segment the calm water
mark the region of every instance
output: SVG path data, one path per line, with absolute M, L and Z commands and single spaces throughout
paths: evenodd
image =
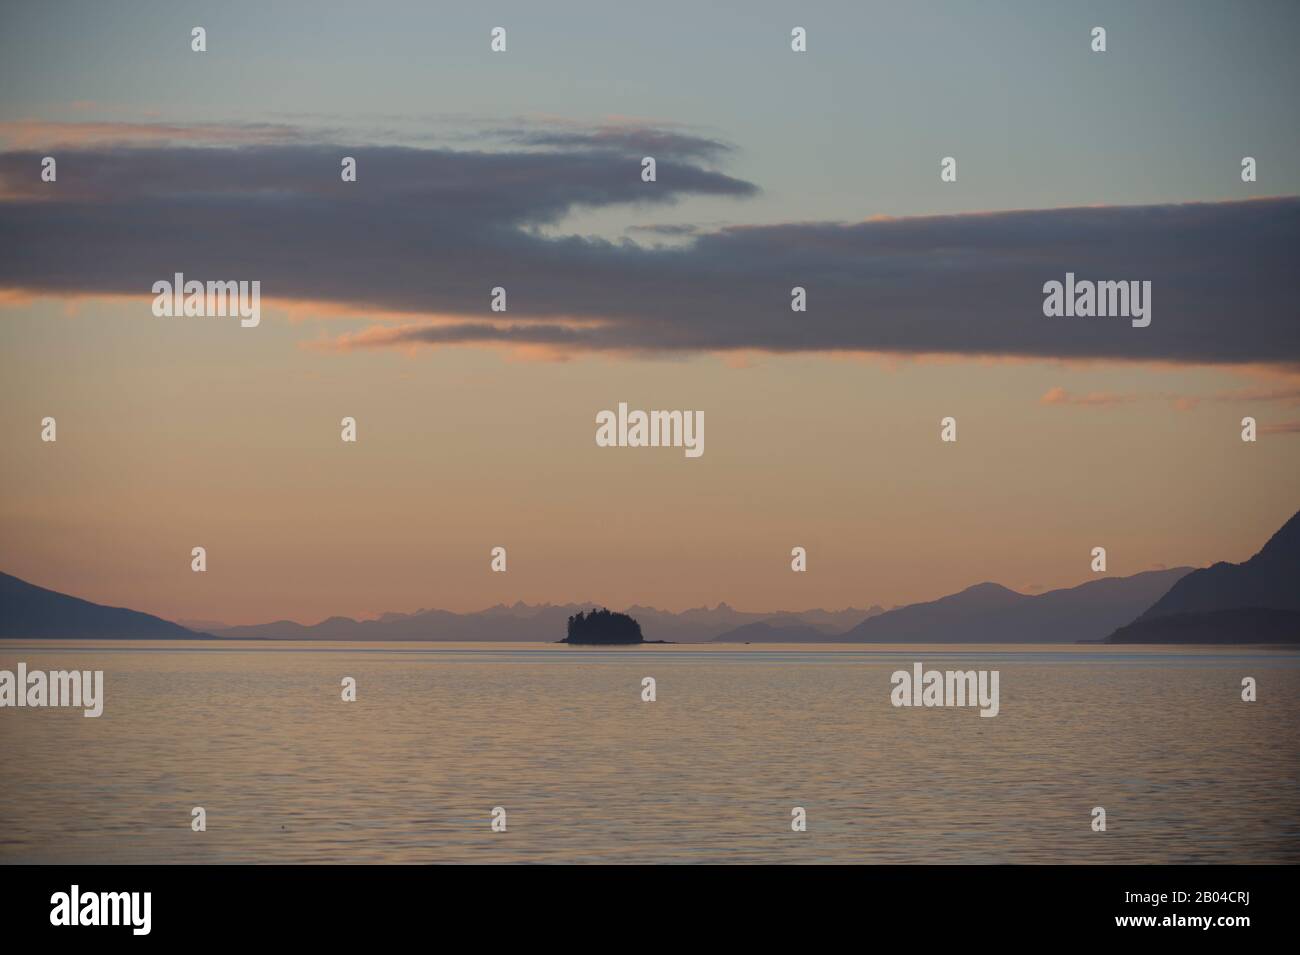
M 1221 648 L 1164 650 L 1089 647 L 893 648 L 648 647 L 601 651 L 537 645 L 393 645 L 44 643 L 0 642 L 0 669 L 104 669 L 106 712 L 96 721 L 73 709 L 0 709 L 0 862 L 888 862 L 1300 862 L 1300 654 L 1293 650 Z M 989 720 L 972 708 L 895 709 L 889 704 L 890 674 L 919 660 L 936 669 L 999 669 L 1002 713 Z M 1240 702 L 1241 677 L 1258 679 L 1259 702 Z M 790 831 L 790 809 L 808 809 L 808 832 Z M 340 679 L 357 679 L 358 702 L 340 702 Z M 207 808 L 208 832 L 190 831 L 190 809 Z M 658 702 L 641 703 L 640 680 L 656 677 Z M 492 807 L 507 808 L 508 832 L 490 831 Z M 1108 832 L 1090 831 L 1090 810 L 1107 810 Z

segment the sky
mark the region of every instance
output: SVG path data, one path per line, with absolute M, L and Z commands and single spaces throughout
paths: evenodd
M 1248 558 L 1300 505 L 1300 333 L 1293 251 L 1300 233 L 1296 44 L 1300 10 L 1292 3 L 523 4 L 93 3 L 5 4 L 0 19 L 0 569 L 59 591 L 174 618 L 235 623 L 575 599 L 680 609 L 723 601 L 747 610 L 890 605 L 934 598 L 987 579 L 1034 593 L 1091 579 L 1091 548 L 1106 546 L 1109 574 Z M 706 419 L 706 452 L 596 446 L 595 415 L 622 402 L 639 409 L 701 409 Z M 1151 282 L 1152 322 L 1044 316 L 1042 284 L 1066 276 Z M 151 285 L 179 271 L 189 278 L 261 281 L 262 321 L 153 315 Z M 791 547 L 808 549 L 808 572 L 790 572 Z M 357 182 L 340 181 L 341 156 L 357 158 Z M 207 548 L 208 571 L 190 571 L 191 547 Z M 794 285 L 807 288 L 808 312 L 790 312 Z M 1259 420 L 1259 441 L 1240 440 L 1244 415 Z M 357 419 L 357 443 L 340 441 L 341 417 Z M 490 571 L 494 546 L 507 547 L 508 572 Z M 42 157 L 57 158 L 57 182 L 40 181 Z M 792 27 L 807 29 L 807 53 L 789 49 Z M 939 441 L 945 416 L 957 418 L 958 441 Z M 509 291 L 505 314 L 488 307 L 495 286 Z M 1107 52 L 1090 50 L 1092 27 L 1106 27 Z M 207 29 L 207 52 L 190 50 L 192 27 Z M 58 441 L 40 441 L 43 417 L 57 419 Z M 489 50 L 494 26 L 507 29 L 506 52 Z M 656 157 L 656 182 L 641 181 L 642 157 Z M 957 181 L 939 179 L 944 156 L 957 159 Z M 1243 156 L 1256 158 L 1257 181 L 1241 181 Z

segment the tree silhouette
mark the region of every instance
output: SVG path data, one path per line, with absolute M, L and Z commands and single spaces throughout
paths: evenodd
M 639 622 L 628 615 L 610 611 L 606 608 L 585 613 L 581 612 L 568 618 L 567 635 L 563 642 L 574 644 L 635 644 L 644 642 Z

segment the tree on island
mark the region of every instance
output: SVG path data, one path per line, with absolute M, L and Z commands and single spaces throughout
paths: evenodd
M 639 644 L 644 642 L 639 623 L 629 615 L 610 611 L 604 608 L 585 613 L 581 612 L 568 618 L 567 633 L 566 639 L 560 642 L 572 644 Z

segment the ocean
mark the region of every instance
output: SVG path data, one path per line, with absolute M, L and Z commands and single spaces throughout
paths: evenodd
M 76 708 L 0 708 L 0 863 L 435 863 L 514 862 L 851 863 L 1300 863 L 1300 652 L 1294 648 L 1043 646 L 656 646 L 592 649 L 539 644 L 42 641 L 0 640 L 0 668 L 103 670 L 104 714 L 92 720 Z M 986 719 L 976 707 L 894 707 L 890 675 L 918 662 L 927 669 L 999 671 L 999 713 Z M 1243 677 L 1256 679 L 1258 701 L 1241 701 Z M 207 831 L 191 830 L 193 808 L 204 808 Z M 356 702 L 341 700 L 345 677 L 356 680 Z M 644 677 L 655 679 L 655 702 L 642 701 Z M 806 813 L 806 831 L 791 830 L 796 806 Z M 1106 831 L 1093 829 L 1095 807 L 1105 809 Z M 497 808 L 504 810 L 505 831 L 492 830 Z

